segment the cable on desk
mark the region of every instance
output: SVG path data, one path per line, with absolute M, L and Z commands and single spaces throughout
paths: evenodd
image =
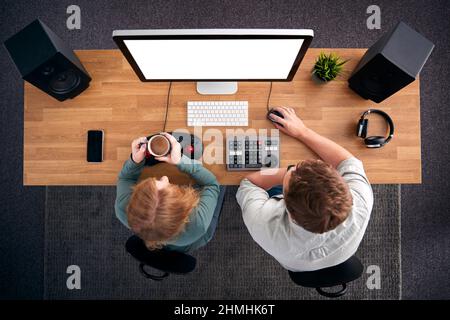
M 272 82 L 270 82 L 270 86 L 269 93 L 267 97 L 267 103 L 266 108 L 267 106 L 267 111 L 269 111 L 269 105 L 272 89 Z
M 166 100 L 166 105 L 165 116 L 164 121 L 163 128 L 162 132 L 165 132 L 166 128 L 167 120 L 168 116 L 168 112 L 170 101 L 170 96 L 172 84 L 172 82 L 170 82 Z

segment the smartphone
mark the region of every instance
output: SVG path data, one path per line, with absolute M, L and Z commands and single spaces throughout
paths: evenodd
M 90 162 L 102 162 L 103 160 L 103 148 L 104 134 L 103 130 L 89 130 L 87 136 L 87 161 Z

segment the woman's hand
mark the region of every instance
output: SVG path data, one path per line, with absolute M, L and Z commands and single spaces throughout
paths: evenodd
M 134 140 L 133 141 L 131 145 L 132 153 L 132 159 L 135 163 L 139 163 L 143 161 L 145 157 L 147 145 L 147 138 L 145 137 L 141 137 Z
M 281 131 L 295 138 L 300 139 L 307 129 L 305 125 L 301 119 L 297 116 L 293 108 L 285 107 L 276 107 L 273 109 L 283 114 L 284 118 L 279 117 L 273 114 L 269 116 L 274 120 L 280 124 L 274 123 L 275 127 Z
M 171 164 L 176 165 L 181 161 L 181 146 L 179 142 L 171 135 L 167 133 L 160 133 L 163 135 L 167 138 L 169 139 L 171 146 L 171 151 L 169 155 L 168 156 L 160 157 L 155 157 L 156 160 L 164 162 Z

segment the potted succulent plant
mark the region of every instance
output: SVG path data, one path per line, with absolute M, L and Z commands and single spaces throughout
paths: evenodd
M 312 72 L 312 76 L 314 80 L 320 83 L 326 83 L 329 81 L 333 80 L 342 73 L 343 69 L 343 65 L 349 60 L 342 60 L 337 54 L 333 53 L 328 54 L 321 52 L 318 57 L 313 68 Z

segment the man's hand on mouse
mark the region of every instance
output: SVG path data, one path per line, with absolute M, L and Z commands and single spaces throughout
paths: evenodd
M 274 126 L 278 129 L 286 134 L 296 138 L 300 139 L 302 135 L 307 129 L 305 125 L 301 119 L 297 116 L 294 109 L 289 107 L 276 107 L 272 109 L 281 113 L 284 118 L 278 116 L 274 114 L 269 114 L 270 118 L 274 121 Z

